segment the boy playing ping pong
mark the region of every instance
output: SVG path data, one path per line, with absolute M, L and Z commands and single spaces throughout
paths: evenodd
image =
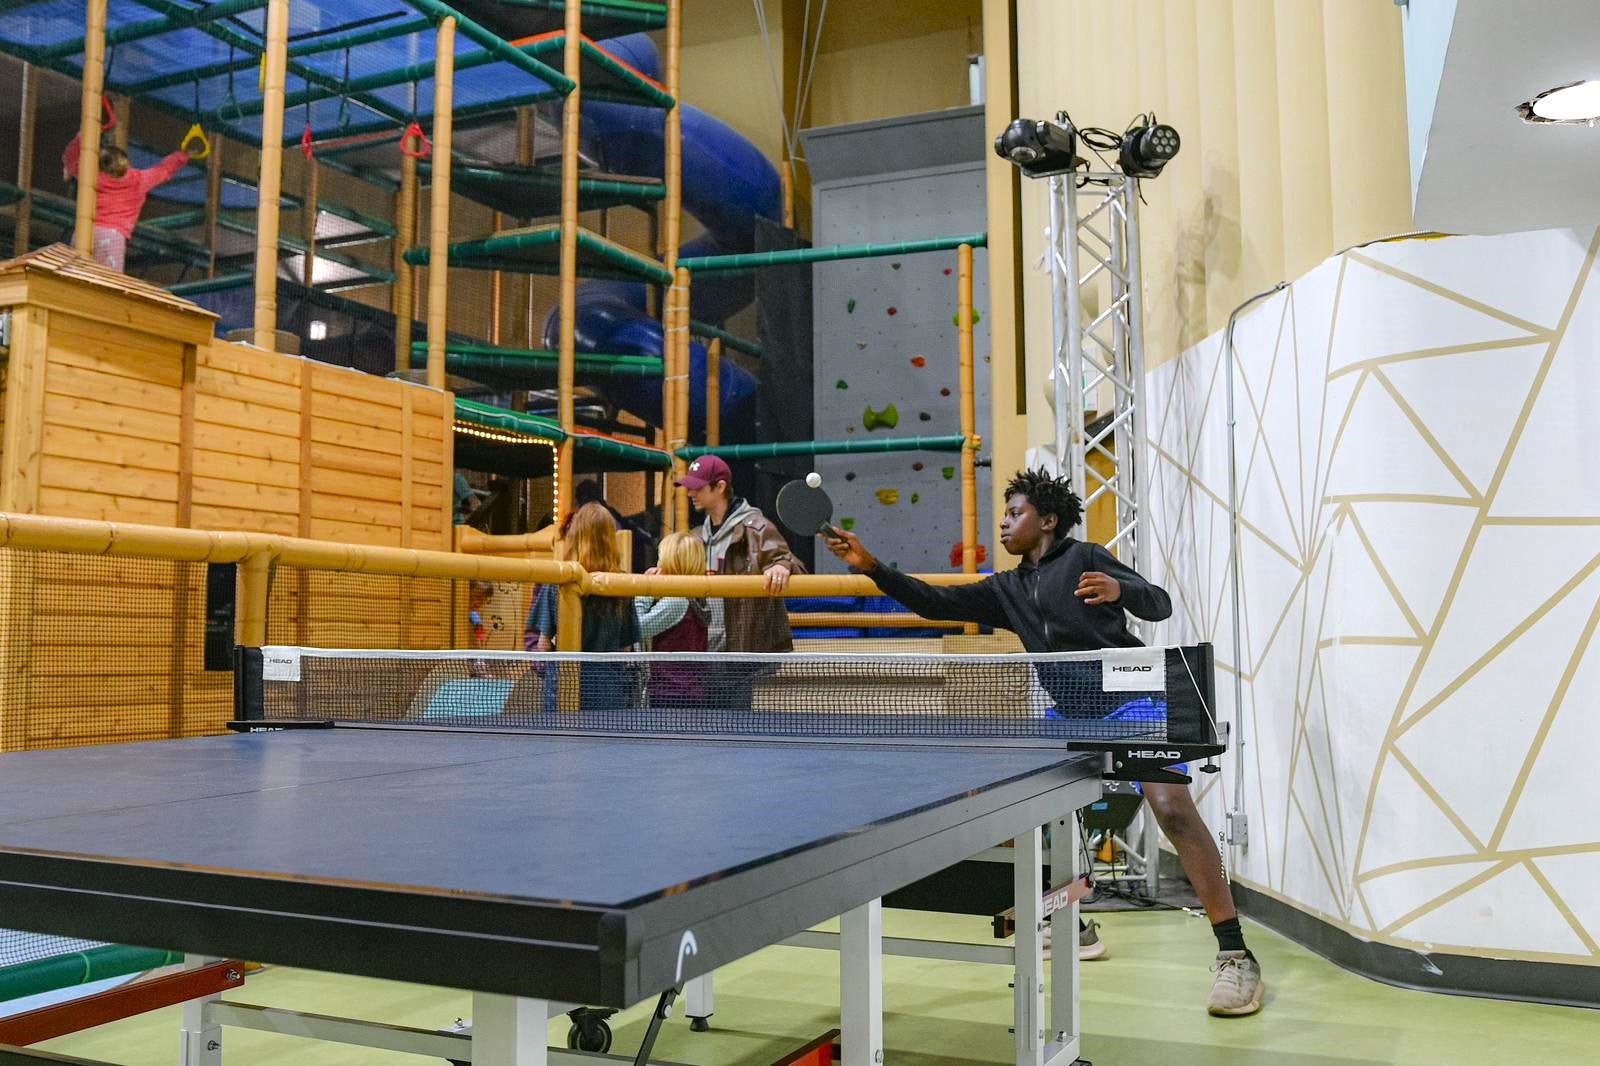
M 1171 616 L 1168 593 L 1119 562 L 1105 547 L 1068 536 L 1082 516 L 1082 504 L 1066 479 L 1033 469 L 1015 475 L 1006 488 L 1006 511 L 999 528 L 1002 546 L 1023 560 L 1016 569 L 997 573 L 975 584 L 937 588 L 880 563 L 852 532 L 835 530 L 825 541 L 835 555 L 873 580 L 883 592 L 928 619 L 972 622 L 1015 631 L 1029 653 L 1093 650 L 1141 645 L 1126 625 L 1126 613 L 1155 622 Z M 1233 900 L 1212 838 L 1186 785 L 1147 783 L 1142 787 L 1159 824 L 1176 848 L 1184 868 L 1212 923 L 1219 947 L 1208 1009 L 1213 1015 L 1248 1015 L 1260 1010 L 1264 990 L 1259 963 L 1246 947 Z M 1093 927 L 1080 927 L 1080 944 L 1086 957 L 1103 953 Z

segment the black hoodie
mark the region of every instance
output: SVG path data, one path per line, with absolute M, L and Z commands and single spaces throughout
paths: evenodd
M 932 586 L 879 562 L 867 575 L 888 595 L 926 619 L 964 621 L 1015 631 L 1029 653 L 1080 651 L 1142 646 L 1127 627 L 1124 611 L 1144 620 L 1159 621 L 1171 616 L 1171 600 L 1164 589 L 1145 580 L 1099 544 L 1063 538 L 1036 565 L 1025 563 L 1013 570 L 999 572 L 978 583 L 959 586 Z M 1082 573 L 1102 572 L 1118 580 L 1122 596 L 1116 604 L 1089 605 L 1075 594 Z

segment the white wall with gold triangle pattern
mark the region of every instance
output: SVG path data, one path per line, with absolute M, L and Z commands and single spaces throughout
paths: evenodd
M 1223 774 L 1197 783 L 1211 825 L 1237 801 L 1250 818 L 1249 846 L 1229 854 L 1234 877 L 1361 937 L 1422 950 L 1600 965 L 1600 534 L 1600 273 L 1594 266 L 1600 231 L 1547 231 L 1499 236 L 1409 240 L 1375 244 L 1334 257 L 1240 319 L 1235 332 L 1242 625 L 1234 648 L 1228 564 L 1228 450 L 1221 336 L 1212 337 L 1149 375 L 1151 576 L 1174 594 L 1174 617 L 1158 629 L 1160 643 L 1215 642 L 1221 718 L 1234 721 L 1243 768 L 1230 751 Z M 1235 707 L 1233 670 L 1243 679 L 1243 715 Z

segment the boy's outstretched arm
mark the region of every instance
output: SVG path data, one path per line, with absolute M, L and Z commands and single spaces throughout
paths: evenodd
M 826 545 L 839 558 L 872 579 L 881 591 L 917 614 L 927 619 L 972 622 L 996 628 L 1009 628 L 1010 624 L 1000 599 L 993 587 L 993 576 L 977 583 L 957 586 L 934 586 L 880 563 L 864 546 L 856 534 L 835 529 L 836 536 L 825 536 Z

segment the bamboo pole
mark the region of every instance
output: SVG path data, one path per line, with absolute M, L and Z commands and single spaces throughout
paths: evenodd
M 418 223 L 418 183 L 417 160 L 408 152 L 402 155 L 400 186 L 396 194 L 395 207 L 396 236 L 394 240 L 394 272 L 397 277 L 391 293 L 391 308 L 396 319 L 395 370 L 404 372 L 412 369 L 412 344 L 415 313 L 416 269 L 406 261 L 405 254 L 416 244 Z
M 707 447 L 715 448 L 720 445 L 720 368 L 722 350 L 722 339 L 712 339 L 707 348 L 705 438 Z
M 80 109 L 78 182 L 74 239 L 74 249 L 86 257 L 93 256 L 94 228 L 101 142 L 101 125 L 107 0 L 87 0 L 82 92 Z
M 249 552 L 238 565 L 239 599 L 236 625 L 238 642 L 247 647 L 260 647 L 267 642 L 268 612 L 272 555 L 266 549 Z
M 660 302 L 664 329 L 663 362 L 662 428 L 664 441 L 670 450 L 675 437 L 678 397 L 674 386 L 678 369 L 674 333 L 680 312 L 685 330 L 690 316 L 687 289 L 680 289 L 676 272 L 681 241 L 682 201 L 682 128 L 680 107 L 682 34 L 682 0 L 668 0 L 667 10 L 665 72 L 667 93 L 673 98 L 673 106 L 664 116 L 664 200 L 660 225 L 662 261 L 675 277 L 673 286 Z M 675 459 L 673 469 L 666 477 L 662 495 L 663 528 L 686 529 L 688 524 L 677 525 L 681 488 L 675 485 L 680 464 Z M 685 496 L 682 510 L 688 510 Z
M 961 455 L 962 569 L 965 574 L 976 574 L 978 569 L 978 537 L 976 455 L 978 440 L 976 433 L 975 410 L 973 296 L 973 250 L 971 245 L 963 244 L 958 249 L 959 394 L 961 435 L 966 439 Z M 978 627 L 969 624 L 966 629 L 967 634 L 975 634 Z
M 275 350 L 277 323 L 277 281 L 283 160 L 284 102 L 290 0 L 270 0 L 266 16 L 266 43 L 258 200 L 254 319 L 254 343 L 259 347 Z
M 453 127 L 454 60 L 457 23 L 454 17 L 445 17 L 438 25 L 436 49 L 430 220 L 430 257 L 428 275 L 427 384 L 442 391 L 446 386 L 446 353 L 448 322 L 448 295 L 451 177 Z
M 678 319 L 677 306 L 680 295 L 679 287 L 675 284 L 667 288 L 662 301 L 663 338 L 662 343 L 662 403 L 659 447 L 671 452 L 676 416 L 675 410 L 677 394 L 673 385 L 677 355 L 675 335 Z M 660 501 L 662 530 L 669 532 L 675 529 L 675 465 L 667 470 L 663 479 L 663 490 Z
M 534 120 L 532 108 L 527 105 L 517 109 L 517 163 L 522 166 L 531 166 L 534 158 Z M 524 275 L 523 280 L 524 348 L 530 350 L 534 349 L 534 303 L 535 289 L 532 275 Z M 523 225 L 528 220 L 522 218 Z
M 23 194 L 17 206 L 15 232 L 14 255 L 20 256 L 29 251 L 33 196 L 33 182 L 34 150 L 37 121 L 37 68 L 32 64 L 23 64 L 19 105 L 19 139 L 17 183 Z
M 317 224 L 319 212 L 320 180 L 320 169 L 314 158 L 307 161 L 304 179 L 304 201 L 301 208 L 303 216 L 302 238 L 305 244 L 302 271 L 302 284 L 309 289 L 315 286 L 315 267 Z
M 207 161 L 204 237 L 208 251 L 207 278 L 217 277 L 217 246 L 221 206 L 224 138 L 219 134 L 213 139 L 212 150 Z
M 691 301 L 690 274 L 686 269 L 678 268 L 674 288 L 678 290 L 676 327 L 673 337 L 675 351 L 673 385 L 675 420 L 672 439 L 668 449 L 673 455 L 674 486 L 673 491 L 675 529 L 682 531 L 689 529 L 690 511 L 687 491 L 675 483 L 687 473 L 687 461 L 676 454 L 677 450 L 688 445 L 690 401 L 689 377 L 691 349 L 690 326 L 690 309 Z
M 559 345 L 558 380 L 558 416 L 561 429 L 567 436 L 557 448 L 556 481 L 556 520 L 558 525 L 572 509 L 575 443 L 570 436 L 575 427 L 574 401 L 577 259 L 581 81 L 581 0 L 567 0 L 565 11 L 564 73 L 575 85 L 564 102 L 561 176 Z
M 488 335 L 492 345 L 499 346 L 501 342 L 502 304 L 503 294 L 503 273 L 497 270 L 492 273 L 491 286 L 491 305 Z M 503 225 L 503 217 L 501 212 L 497 210 L 493 212 L 492 232 L 499 234 Z
M 768 596 L 763 575 L 678 576 L 589 573 L 573 562 L 342 543 L 266 534 L 192 529 L 0 512 L 0 548 L 97 556 L 222 563 L 241 562 L 254 554 L 286 566 L 311 570 L 450 580 L 487 580 L 568 585 L 585 595 L 761 598 Z M 791 578 L 784 596 L 802 597 L 872 595 L 877 586 L 863 575 L 796 575 Z M 928 584 L 943 587 L 965 585 L 980 579 L 968 574 L 914 574 Z

